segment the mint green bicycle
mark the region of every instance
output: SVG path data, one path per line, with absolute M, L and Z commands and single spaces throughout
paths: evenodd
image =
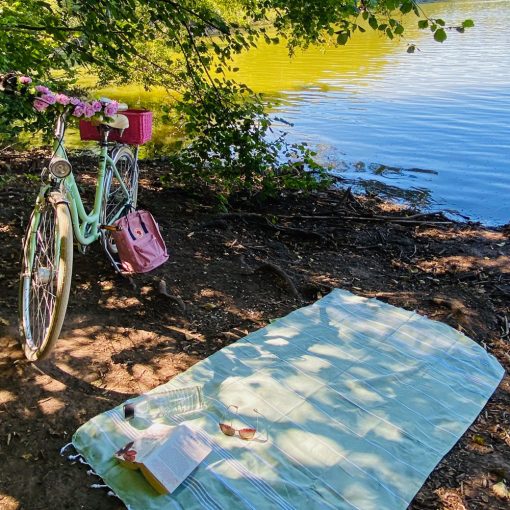
M 53 155 L 41 177 L 42 183 L 24 238 L 19 290 L 19 308 L 21 341 L 26 358 L 31 361 L 41 360 L 49 355 L 60 334 L 67 308 L 72 277 L 73 238 L 82 252 L 92 243 L 99 240 L 115 269 L 119 269 L 119 262 L 111 233 L 116 228 L 112 225 L 131 208 L 136 208 L 139 170 L 137 161 L 138 147 L 133 151 L 126 144 L 109 142 L 110 135 L 117 138 L 130 125 L 127 115 L 115 113 L 123 107 L 106 99 L 94 102 L 97 111 L 107 113 L 88 117 L 100 118 L 100 124 L 87 126 L 96 130 L 100 148 L 97 180 L 93 207 L 90 212 L 86 212 L 65 150 L 64 137 L 68 116 L 74 112 L 81 113 L 75 108 L 88 105 L 82 102 L 71 104 L 63 99 L 59 107 L 54 132 Z M 37 110 L 36 101 L 52 101 L 39 91 L 33 105 Z

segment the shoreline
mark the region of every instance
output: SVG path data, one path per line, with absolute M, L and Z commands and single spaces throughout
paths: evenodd
M 510 217 L 508 222 L 494 224 L 489 219 L 486 223 L 482 218 L 473 218 L 460 211 L 446 208 L 433 209 L 414 204 L 405 195 L 414 193 L 411 189 L 399 188 L 402 196 L 392 195 L 391 191 L 381 192 L 379 188 L 374 191 L 366 189 L 364 193 L 353 192 L 359 197 L 373 197 L 403 211 L 421 212 L 425 215 L 441 215 L 447 220 L 457 224 L 471 224 L 490 229 L 501 229 L 510 228 Z M 46 161 L 51 155 L 51 151 L 45 147 L 37 147 L 32 149 L 22 150 L 7 149 L 0 152 L 0 192 L 6 183 L 2 181 L 2 174 L 34 173 L 39 175 Z M 71 160 L 78 164 L 78 168 L 88 170 L 97 166 L 97 155 L 92 148 L 79 149 L 71 149 L 68 154 Z M 366 183 L 369 179 L 360 179 L 357 183 L 332 172 L 328 172 L 333 182 L 331 189 L 338 189 L 355 188 L 363 185 L 358 183 Z M 154 167 L 160 169 L 168 164 L 169 156 L 163 155 L 155 157 L 146 157 L 139 160 L 141 166 Z M 391 184 L 377 181 L 383 189 L 390 188 Z

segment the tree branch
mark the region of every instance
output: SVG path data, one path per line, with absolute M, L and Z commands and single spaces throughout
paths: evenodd
M 180 4 L 172 0 L 158 0 L 173 6 L 178 10 L 186 12 L 199 19 L 207 25 L 213 28 L 226 35 L 230 34 L 230 30 L 225 30 L 225 28 L 220 27 L 206 18 L 205 18 L 195 11 Z
M 8 31 L 17 30 L 22 30 L 36 32 L 48 32 L 48 33 L 61 31 L 68 32 L 77 32 L 82 33 L 88 31 L 86 26 L 71 27 L 61 26 L 34 26 L 22 24 L 16 25 L 0 25 L 0 30 Z M 102 33 L 107 34 L 121 34 L 124 32 L 120 31 L 107 30 Z
M 0 30 L 16 30 L 39 31 L 51 32 L 54 31 L 79 32 L 83 32 L 85 27 L 81 26 L 76 27 L 58 26 L 35 26 L 23 24 L 18 24 L 16 25 L 0 25 Z

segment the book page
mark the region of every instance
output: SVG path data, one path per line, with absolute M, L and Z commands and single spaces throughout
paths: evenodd
M 174 491 L 186 478 L 207 456 L 212 449 L 204 443 L 193 430 L 184 424 L 180 424 L 171 431 L 170 435 L 166 441 L 150 451 L 150 452 L 143 460 L 143 464 L 160 483 L 170 492 Z
M 152 450 L 163 444 L 170 435 L 174 427 L 161 424 L 153 424 L 148 428 L 140 432 L 136 438 L 128 443 L 122 448 L 115 453 L 115 457 L 119 460 L 127 462 L 131 462 L 142 463 Z

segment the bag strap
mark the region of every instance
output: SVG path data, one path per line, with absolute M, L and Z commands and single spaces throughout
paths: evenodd
M 136 213 L 140 222 L 140 224 L 145 234 L 148 234 L 149 232 L 141 216 L 140 212 L 135 210 L 134 212 Z M 132 233 L 131 227 L 129 223 L 129 215 L 130 214 L 126 215 L 126 219 L 128 230 L 129 233 L 132 239 L 132 240 L 136 240 L 136 236 Z
M 140 223 L 145 234 L 148 234 L 149 232 L 138 210 L 137 213 L 140 221 Z

